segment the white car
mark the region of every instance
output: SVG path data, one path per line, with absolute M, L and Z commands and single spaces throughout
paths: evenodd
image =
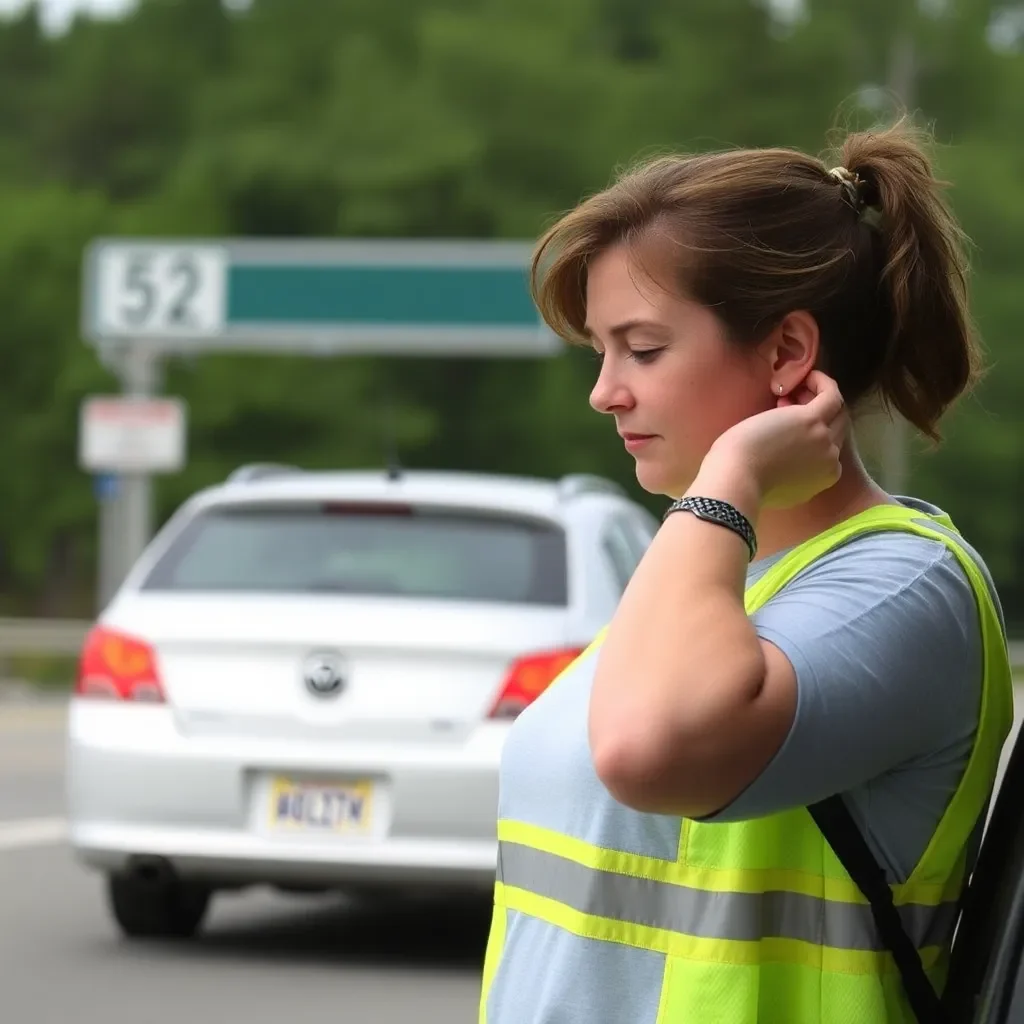
M 624 586 L 658 526 L 653 517 L 607 480 L 583 475 L 552 480 L 439 472 L 317 472 L 250 466 L 184 504 L 150 544 L 86 639 L 69 716 L 67 782 L 70 841 L 80 861 L 106 874 L 111 912 L 127 936 L 187 937 L 198 930 L 214 891 L 258 883 L 290 890 L 402 891 L 430 886 L 491 889 L 496 865 L 497 767 L 510 722 L 594 636 L 612 615 Z

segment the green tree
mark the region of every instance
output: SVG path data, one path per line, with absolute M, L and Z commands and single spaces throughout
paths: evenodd
M 935 454 L 915 448 L 910 487 L 947 508 L 994 565 L 1011 616 L 1024 623 L 1024 534 L 1017 511 L 1024 475 L 1024 409 L 1015 394 L 1024 381 L 1021 345 L 1024 208 L 1024 59 L 1011 10 L 980 0 L 872 0 L 781 5 L 757 0 L 255 0 L 241 12 L 212 0 L 143 0 L 130 15 L 114 23 L 79 19 L 62 38 L 45 37 L 32 10 L 0 24 L 0 220 L 0 359 L 8 389 L 0 414 L 9 442 L 0 456 L 9 486 L 0 513 L 0 589 L 9 608 L 88 611 L 94 567 L 95 500 L 75 461 L 78 402 L 118 384 L 78 333 L 81 255 L 95 235 L 226 236 L 533 237 L 581 196 L 606 184 L 618 168 L 651 152 L 779 143 L 819 150 L 835 124 L 866 124 L 883 113 L 894 90 L 936 128 L 940 171 L 954 182 L 953 201 L 975 243 L 976 312 L 993 368 L 976 395 L 950 416 L 945 447 Z M 641 495 L 608 423 L 586 405 L 596 368 L 586 352 L 572 351 L 555 360 L 308 359 L 244 356 L 172 361 L 164 387 L 187 398 L 190 411 L 190 462 L 184 472 L 158 481 L 159 516 L 242 461 L 273 458 L 311 465 L 381 465 L 394 438 L 407 464 L 557 474 L 578 469 L 607 473 Z

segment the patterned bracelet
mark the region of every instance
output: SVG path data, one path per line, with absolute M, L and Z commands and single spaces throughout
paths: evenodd
M 751 561 L 754 559 L 757 549 L 755 532 L 749 520 L 733 506 L 720 500 L 696 496 L 689 496 L 674 501 L 664 513 L 663 521 L 674 512 L 683 511 L 690 512 L 700 519 L 726 527 L 739 535 L 748 546 Z

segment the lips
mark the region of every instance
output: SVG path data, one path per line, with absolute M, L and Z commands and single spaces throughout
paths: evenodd
M 655 439 L 658 435 L 651 435 L 628 432 L 624 432 L 619 435 L 623 438 L 625 448 L 630 452 L 634 452 L 644 447 L 651 441 Z

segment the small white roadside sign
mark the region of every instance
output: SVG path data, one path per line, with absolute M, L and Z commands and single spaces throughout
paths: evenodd
M 93 473 L 144 473 L 175 472 L 184 467 L 186 452 L 186 409 L 183 400 L 172 398 L 148 398 L 128 396 L 93 396 L 83 402 L 80 410 L 79 461 L 82 468 Z

